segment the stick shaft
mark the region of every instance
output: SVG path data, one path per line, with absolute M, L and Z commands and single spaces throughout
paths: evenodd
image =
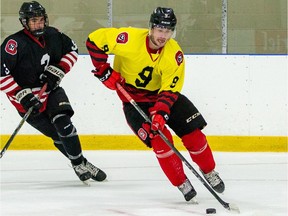
M 18 125 L 12 134 L 3 148 L 0 153 L 0 158 L 2 158 L 4 154 L 10 145 L 17 134 L 21 128 L 32 112 L 33 111 L 33 107 L 30 107 L 23 117 Z M 44 85 L 41 89 L 38 95 L 38 98 L 40 98 L 43 94 L 45 91 L 47 87 L 47 84 L 44 84 Z
M 160 135 L 163 140 L 173 151 L 181 160 L 192 172 L 197 178 L 208 190 L 219 202 L 223 207 L 229 210 L 230 210 L 229 203 L 227 203 L 221 199 L 211 187 L 206 182 L 193 167 L 185 158 L 174 146 L 163 133 L 161 130 L 158 130 L 159 135 Z M 123 95 L 134 107 L 142 116 L 147 122 L 151 123 L 151 120 L 128 93 L 118 82 L 117 84 L 117 88 Z

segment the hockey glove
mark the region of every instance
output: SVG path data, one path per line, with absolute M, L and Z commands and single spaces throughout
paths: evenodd
M 162 131 L 164 128 L 166 121 L 163 117 L 163 116 L 159 114 L 156 114 L 152 116 L 151 119 L 151 131 L 153 134 L 157 134 L 157 131 L 160 130 Z
M 161 103 L 156 103 L 154 106 L 149 109 L 151 122 L 151 131 L 154 135 L 157 134 L 158 130 L 164 131 L 163 130 L 164 128 L 166 123 L 169 119 L 169 111 L 165 111 L 164 109 L 160 109 L 165 107 L 164 106 L 162 107 Z
M 40 76 L 40 82 L 44 84 L 45 83 L 47 83 L 47 90 L 50 91 L 56 89 L 59 85 L 61 81 L 65 75 L 65 73 L 59 66 L 49 65 L 46 69 Z
M 33 107 L 33 112 L 34 114 L 39 112 L 39 110 L 42 106 L 42 104 L 32 92 L 30 88 L 26 88 L 21 90 L 16 94 L 16 98 L 26 111 L 30 110 L 28 109 L 32 107 Z
M 122 78 L 120 73 L 115 71 L 111 68 L 109 63 L 105 63 L 95 70 L 91 70 L 95 77 L 96 77 L 108 88 L 112 90 L 117 90 L 116 83 L 120 83 L 120 84 L 124 83 L 124 78 Z

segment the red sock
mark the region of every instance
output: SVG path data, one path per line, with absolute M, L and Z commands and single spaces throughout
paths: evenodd
M 215 169 L 215 163 L 212 152 L 207 141 L 206 136 L 201 132 L 202 131 L 198 129 L 186 135 L 185 135 L 181 138 L 184 145 L 187 149 L 189 152 L 192 159 L 199 167 L 204 173 L 208 173 Z
M 183 169 L 183 165 L 181 160 L 168 145 L 164 142 L 160 136 L 156 136 L 151 142 L 154 151 L 156 155 L 161 168 L 169 180 L 174 186 L 178 186 L 182 184 L 186 179 L 186 176 Z M 172 144 L 173 143 L 172 136 L 170 132 L 169 132 L 167 128 L 164 128 L 163 132 Z

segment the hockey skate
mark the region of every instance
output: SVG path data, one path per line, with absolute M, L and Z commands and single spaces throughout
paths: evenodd
M 223 193 L 225 189 L 225 185 L 223 181 L 219 176 L 218 172 L 217 172 L 213 170 L 211 172 L 206 174 L 201 171 L 204 177 L 214 190 L 219 193 Z
M 80 180 L 84 182 L 91 178 L 92 176 L 90 172 L 86 166 L 85 163 L 84 159 L 81 164 L 77 165 L 73 165 L 73 168 L 76 174 L 79 178 Z
M 84 159 L 85 165 L 88 170 L 91 174 L 91 178 L 96 181 L 103 181 L 105 180 L 107 176 L 105 172 L 98 168 L 88 161 L 86 160 L 88 159 Z
M 197 203 L 196 199 L 192 200 L 197 194 L 197 193 L 191 183 L 187 178 L 179 187 L 178 185 L 178 188 L 182 193 L 183 194 L 186 201 L 190 201 L 191 200 L 195 203 Z

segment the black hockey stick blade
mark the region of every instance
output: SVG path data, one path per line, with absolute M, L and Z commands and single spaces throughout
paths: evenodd
M 228 204 L 230 203 L 227 203 L 229 207 L 227 209 L 232 212 L 240 214 L 240 210 L 236 204 L 232 203 Z

